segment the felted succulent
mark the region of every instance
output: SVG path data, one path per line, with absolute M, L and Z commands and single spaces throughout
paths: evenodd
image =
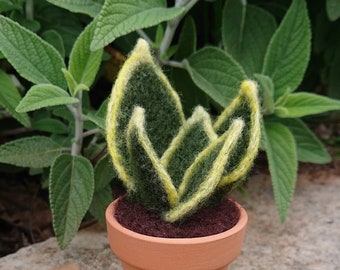
M 181 220 L 192 214 L 204 205 L 219 199 L 243 180 L 251 166 L 257 154 L 260 140 L 260 108 L 256 84 L 252 81 L 248 80 L 242 82 L 238 95 L 214 122 L 202 106 L 196 107 L 189 119 L 185 119 L 179 97 L 170 84 L 168 80 L 152 57 L 148 43 L 140 39 L 129 57 L 123 65 L 113 88 L 108 108 L 106 123 L 108 149 L 120 178 L 125 186 L 130 199 L 138 201 L 147 209 L 159 213 L 166 221 L 173 222 Z

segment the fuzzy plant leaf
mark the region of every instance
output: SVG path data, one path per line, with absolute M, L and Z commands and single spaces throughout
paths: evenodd
M 265 147 L 268 160 L 270 173 L 273 187 L 275 200 L 281 221 L 286 220 L 287 212 L 293 196 L 297 175 L 297 169 L 298 165 L 296 148 L 296 144 L 293 136 L 287 127 L 279 123 L 265 123 L 265 128 L 264 132 L 265 140 Z
M 61 105 L 73 104 L 79 102 L 78 98 L 70 97 L 66 91 L 57 86 L 48 84 L 39 84 L 31 87 L 30 89 L 20 102 L 15 110 L 18 112 L 27 112 L 35 110 L 46 107 Z
M 71 96 L 75 97 L 76 95 L 76 93 L 77 83 L 72 74 L 68 70 L 64 69 L 62 69 L 63 74 L 67 82 L 68 87 L 68 91 L 71 95 Z M 89 90 L 88 88 L 87 90 Z
M 0 13 L 2 13 L 8 11 L 17 10 L 21 10 L 22 8 L 20 4 L 18 3 L 13 2 L 9 0 L 4 0 L 0 1 Z
M 105 213 L 106 209 L 108 206 L 113 200 L 112 192 L 111 187 L 109 184 L 102 189 L 94 192 L 92 201 L 90 206 L 89 207 L 89 211 L 90 213 L 100 224 L 105 225 L 106 221 L 105 217 Z
M 67 134 L 68 132 L 68 127 L 61 121 L 57 119 L 51 118 L 41 118 L 43 119 L 38 119 L 32 122 L 32 128 L 41 131 L 48 132 L 56 134 Z
M 274 95 L 275 99 L 283 95 L 287 89 L 295 90 L 302 80 L 309 60 L 311 47 L 311 35 L 310 24 L 305 0 L 293 0 L 291 5 L 278 28 L 271 39 L 265 57 L 262 73 L 272 78 L 275 86 L 275 91 Z
M 41 136 L 32 136 L 34 137 L 29 137 L 15 140 L 4 144 L 0 146 L 0 162 L 3 163 L 10 164 L 22 167 L 37 168 L 42 168 L 51 166 L 54 160 L 60 155 L 62 150 L 60 145 L 51 139 L 47 137 Z
M 179 37 L 177 50 L 174 56 L 174 59 L 179 60 L 183 60 L 183 59 L 188 57 L 196 51 L 197 37 L 197 33 L 194 19 L 192 17 L 188 16 L 184 21 L 184 23 L 181 31 Z
M 183 180 L 178 190 L 178 194 L 180 198 L 180 202 L 165 214 L 165 220 L 172 222 L 182 219 L 193 212 L 209 198 L 215 191 L 224 172 L 224 169 L 231 156 L 233 150 L 238 142 L 239 137 L 241 136 L 244 123 L 241 119 L 235 119 L 232 123 L 224 135 L 215 140 L 203 151 L 199 155 L 185 173 Z
M 89 120 L 90 121 L 100 128 L 104 130 L 105 130 L 105 117 L 100 117 L 96 115 L 96 113 L 91 112 L 86 115 L 86 120 Z
M 145 129 L 145 110 L 139 106 L 134 109 L 127 131 L 127 141 L 133 179 L 138 179 L 139 181 L 135 181 L 134 184 L 136 188 L 136 196 L 143 201 L 145 207 L 154 211 L 161 212 L 174 206 L 178 201 L 178 196 L 177 191 L 172 181 L 165 168 L 161 163 L 154 149 Z
M 134 190 L 134 185 L 130 173 L 131 168 L 126 143 L 125 136 L 129 121 L 135 106 L 139 106 L 145 109 L 146 125 L 145 129 L 157 155 L 161 156 L 177 133 L 180 127 L 185 121 L 184 115 L 178 95 L 173 89 L 165 76 L 160 69 L 155 63 L 150 53 L 149 45 L 143 40 L 139 40 L 135 48 L 130 56 L 126 61 L 119 74 L 113 89 L 107 111 L 106 124 L 107 138 L 108 148 L 118 173 L 128 190 Z
M 75 42 L 70 55 L 69 66 L 69 70 L 78 85 L 82 84 L 87 86 L 89 89 L 94 81 L 94 80 L 99 68 L 102 58 L 103 50 L 100 49 L 95 51 L 90 51 L 90 45 L 93 39 L 95 27 L 96 25 L 94 20 L 93 22 L 89 24 L 79 36 Z
M 327 163 L 331 161 L 331 157 L 324 146 L 321 142 L 302 120 L 293 118 L 291 119 L 280 119 L 280 123 L 283 123 L 290 131 L 295 139 L 297 151 L 297 157 L 299 161 L 304 162 L 309 162 L 318 164 L 322 164 Z
M 241 136 L 235 150 L 235 153 L 229 162 L 222 180 L 219 184 L 220 187 L 225 187 L 238 181 L 243 179 L 251 167 L 254 160 L 257 155 L 258 149 L 260 143 L 261 125 L 260 126 L 261 116 L 260 106 L 258 98 L 258 92 L 257 85 L 252 81 L 248 80 L 243 82 L 242 82 L 239 94 L 227 108 L 222 113 L 217 119 L 213 126 L 217 134 L 220 135 L 224 133 L 228 129 L 235 118 L 241 117 L 245 123 L 245 127 L 243 132 L 243 136 Z
M 274 84 L 271 78 L 268 76 L 261 74 L 253 74 L 254 77 L 259 84 L 259 87 L 260 95 L 262 98 L 262 106 L 264 111 L 262 112 L 265 114 L 273 114 L 275 109 L 274 98 Z
M 1 106 L 6 109 L 7 112 L 14 118 L 19 122 L 26 127 L 32 126 L 31 125 L 29 117 L 27 113 L 20 113 L 15 110 L 21 99 L 21 98 L 20 94 L 18 90 L 15 86 L 10 77 L 2 70 L 0 70 L 0 106 Z
M 225 52 L 217 48 L 211 47 L 206 47 L 196 52 L 184 61 L 185 66 L 195 84 L 222 107 L 226 107 L 233 99 L 237 94 L 237 89 L 240 82 L 245 79 L 246 76 L 241 66 L 235 61 Z
M 95 113 L 91 112 L 86 115 L 86 119 L 92 122 L 102 129 L 105 130 L 105 123 L 107 111 L 108 103 L 109 99 L 106 99 L 101 105 L 100 107 Z
M 54 231 L 57 239 L 58 244 L 61 249 L 65 249 L 75 235 L 79 228 L 80 224 L 90 205 L 94 190 L 94 181 L 93 168 L 91 162 L 86 158 L 79 156 L 73 156 L 69 154 L 61 154 L 54 162 L 51 168 L 49 183 L 49 193 L 51 207 Z
M 117 175 L 116 171 L 114 170 L 112 162 L 109 154 L 107 154 L 99 160 L 96 164 L 94 168 L 94 186 L 95 184 L 93 198 L 91 204 L 89 208 L 89 212 L 100 222 L 98 223 L 105 225 L 105 211 L 108 205 L 112 202 L 113 198 L 112 191 L 110 183 Z
M 93 41 L 91 47 L 92 51 L 103 47 L 122 35 L 124 35 L 136 30 L 150 27 L 158 24 L 164 21 L 167 21 L 181 15 L 185 12 L 184 8 L 175 7 L 171 8 L 167 8 L 166 1 L 162 0 L 136 1 L 134 0 L 106 0 L 98 18 L 98 21 Z
M 336 21 L 340 16 L 340 1 L 338 0 L 326 0 L 326 9 L 328 17 L 331 21 Z
M 225 3 L 222 15 L 222 39 L 225 50 L 241 65 L 248 76 L 252 76 L 254 73 L 261 72 L 265 53 L 270 40 L 276 29 L 276 25 L 275 18 L 268 12 L 260 8 L 250 5 L 245 4 L 245 1 L 237 0 L 230 0 Z
M 96 164 L 94 168 L 95 192 L 99 191 L 98 192 L 102 189 L 106 188 L 107 185 L 111 182 L 113 178 L 117 177 L 117 174 L 114 168 L 110 158 L 109 154 L 107 154 L 99 160 Z
M 92 17 L 95 17 L 100 11 L 103 5 L 104 1 L 105 0 L 46 0 L 49 2 L 55 5 L 66 9 L 72 12 L 77 13 L 81 13 L 86 14 Z
M 276 106 L 275 110 L 275 114 L 280 117 L 285 118 L 294 118 L 323 113 L 333 110 L 340 110 L 340 100 L 333 99 L 323 96 L 311 93 L 297 92 L 299 93 L 294 93 L 287 96 L 284 101 L 280 106 Z
M 46 31 L 41 34 L 41 37 L 55 48 L 56 48 L 59 53 L 62 57 L 63 58 L 65 58 L 65 51 L 64 42 L 62 36 L 55 30 L 51 29 Z
M 162 164 L 166 168 L 172 179 L 174 186 L 178 188 L 185 172 L 190 166 L 201 151 L 209 145 L 212 141 L 217 139 L 217 135 L 213 129 L 210 116 L 202 107 L 198 106 L 193 113 L 192 117 L 188 119 L 186 123 L 181 127 L 177 135 L 173 140 L 168 148 L 163 155 L 161 159 Z
M 66 88 L 66 82 L 62 73 L 62 68 L 65 68 L 64 60 L 55 48 L 32 32 L 23 27 L 17 23 L 6 17 L 0 15 L 0 50 L 21 76 L 31 82 L 37 84 L 53 84 L 62 88 Z

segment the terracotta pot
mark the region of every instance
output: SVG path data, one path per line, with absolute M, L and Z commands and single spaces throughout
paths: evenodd
M 106 213 L 106 218 L 108 237 L 111 249 L 120 259 L 124 270 L 226 270 L 229 264 L 239 255 L 244 237 L 248 218 L 246 211 L 240 205 L 235 202 L 239 208 L 241 213 L 238 223 L 228 231 L 210 236 L 194 238 L 161 238 L 143 235 L 125 228 L 115 219 L 115 207 L 119 198 L 108 206 Z

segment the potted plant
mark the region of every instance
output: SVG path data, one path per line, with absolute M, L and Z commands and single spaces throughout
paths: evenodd
M 108 148 L 114 165 L 128 193 L 110 204 L 106 212 L 106 219 L 109 242 L 113 252 L 122 260 L 123 269 L 227 269 L 228 264 L 237 257 L 240 251 L 245 232 L 247 217 L 245 210 L 237 203 L 225 198 L 226 193 L 233 189 L 244 180 L 257 154 L 260 140 L 260 109 L 256 83 L 249 80 L 242 82 L 238 94 L 229 106 L 213 121 L 208 113 L 200 106 L 196 107 L 191 117 L 185 119 L 179 97 L 151 55 L 148 43 L 140 39 L 122 68 L 115 83 L 108 106 L 106 121 L 106 128 Z

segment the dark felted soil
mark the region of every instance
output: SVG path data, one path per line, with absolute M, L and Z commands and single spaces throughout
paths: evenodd
M 150 236 L 169 238 L 190 238 L 201 237 L 221 233 L 233 227 L 238 222 L 240 214 L 240 211 L 232 201 L 227 199 L 223 200 L 219 205 L 201 209 L 191 217 L 182 223 L 170 223 L 162 220 L 160 216 L 152 212 L 146 211 L 144 207 L 137 203 L 131 203 L 125 196 L 119 200 L 116 211 L 116 218 L 119 223 L 126 228 L 138 233 Z

